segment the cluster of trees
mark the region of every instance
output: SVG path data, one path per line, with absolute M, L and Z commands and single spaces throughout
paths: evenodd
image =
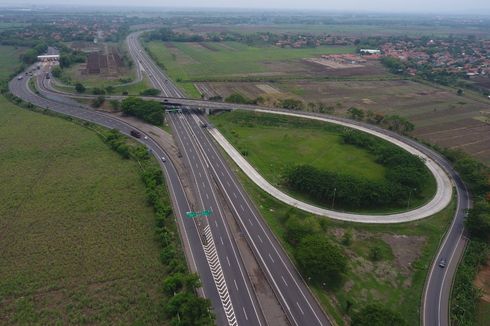
M 23 63 L 28 64 L 32 64 L 36 62 L 37 60 L 37 56 L 42 54 L 46 52 L 48 47 L 46 43 L 44 42 L 38 42 L 23 54 L 21 55 L 21 59 Z
M 279 101 L 279 106 L 282 108 L 292 110 L 303 110 L 304 108 L 304 104 L 301 100 L 295 99 L 290 99 L 284 99 Z
M 121 106 L 122 111 L 126 114 L 134 116 L 142 120 L 155 125 L 162 125 L 164 121 L 164 109 L 161 103 L 156 101 L 150 100 L 147 101 L 140 98 L 132 97 L 128 97 L 122 101 Z
M 225 102 L 229 103 L 244 104 L 251 104 L 255 105 L 256 104 L 260 101 L 258 98 L 253 100 L 251 100 L 242 95 L 243 94 L 237 93 L 236 92 L 229 95 L 229 96 L 225 98 Z
M 455 279 L 451 304 L 451 316 L 452 324 L 457 325 L 465 325 L 476 324 L 478 301 L 480 300 L 481 290 L 474 286 L 474 280 L 481 266 L 486 263 L 490 249 L 490 168 L 461 151 L 457 150 L 446 149 L 441 150 L 452 163 L 454 167 L 459 173 L 471 191 L 474 203 L 472 208 L 468 210 L 465 225 L 470 236 L 470 240 L 465 252 L 463 260 L 459 266 Z
M 407 324 L 400 314 L 392 311 L 384 306 L 380 304 L 371 304 L 367 305 L 357 312 L 353 314 L 352 319 L 351 326 L 384 326 L 388 325 L 393 326 L 406 326 Z
M 91 106 L 95 108 L 99 108 L 100 107 L 104 104 L 105 100 L 105 97 L 101 95 L 91 101 Z
M 147 33 L 146 40 L 150 41 L 157 40 L 161 41 L 188 42 L 200 42 L 204 41 L 203 36 L 196 34 L 179 33 L 175 32 L 170 28 L 160 28 L 160 29 Z
M 346 111 L 349 117 L 355 120 L 361 121 L 365 121 L 372 124 L 381 125 L 390 130 L 402 133 L 407 133 L 412 131 L 415 129 L 415 125 L 405 118 L 398 115 L 385 115 L 371 111 L 372 110 L 365 111 L 361 109 L 355 107 L 351 107 Z
M 157 96 L 159 95 L 161 91 L 158 89 L 153 88 L 149 88 L 142 91 L 140 93 L 141 96 Z
M 389 207 L 407 202 L 409 196 L 417 196 L 421 193 L 430 177 L 423 161 L 407 152 L 392 145 L 360 132 L 349 130 L 342 134 L 343 143 L 349 144 L 363 148 L 375 155 L 377 163 L 387 167 L 385 181 L 373 181 L 357 176 L 322 170 L 310 165 L 296 165 L 287 169 L 283 176 L 286 186 L 293 190 L 306 194 L 325 205 L 349 209 L 364 207 Z
M 347 260 L 341 248 L 330 240 L 324 235 L 323 230 L 317 218 L 312 216 L 303 218 L 293 215 L 288 217 L 284 224 L 285 228 L 285 240 L 294 248 L 294 256 L 302 273 L 310 281 L 320 285 L 328 285 L 328 287 L 333 287 L 339 284 L 343 273 L 347 272 Z
M 145 186 L 148 204 L 152 207 L 155 213 L 155 237 L 161 247 L 160 260 L 165 267 L 167 276 L 163 283 L 163 289 L 165 296 L 163 303 L 163 313 L 169 318 L 172 325 L 186 326 L 199 325 L 210 326 L 215 323 L 210 311 L 211 306 L 209 300 L 198 297 L 195 290 L 200 286 L 199 278 L 194 274 L 189 274 L 183 257 L 183 253 L 179 245 L 179 239 L 176 232 L 170 204 L 163 181 L 163 175 L 159 166 L 152 161 L 146 148 L 138 145 L 134 146 L 128 145 L 125 137 L 116 130 L 112 130 L 104 134 L 106 143 L 123 157 L 127 159 L 131 158 L 137 160 L 142 168 L 140 175 Z

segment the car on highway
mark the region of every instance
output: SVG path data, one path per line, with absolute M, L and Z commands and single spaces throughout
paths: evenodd
M 162 162 L 166 162 L 166 158 L 165 157 L 161 157 Z
M 22 80 L 23 78 L 22 74 L 21 76 L 18 76 L 17 78 L 18 80 Z
M 136 138 L 140 138 L 141 136 L 140 132 L 139 132 L 135 130 L 131 130 L 130 132 L 131 136 L 135 137 Z
M 439 267 L 444 268 L 445 268 L 445 267 L 447 263 L 445 259 L 441 259 L 439 263 Z
M 145 139 L 143 140 L 148 140 L 148 136 L 145 135 L 143 138 Z

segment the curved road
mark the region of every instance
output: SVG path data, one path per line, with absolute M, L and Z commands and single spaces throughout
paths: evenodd
M 318 114 L 304 113 L 303 116 L 324 118 L 338 122 L 348 123 L 386 135 L 398 140 L 416 149 L 438 164 L 452 179 L 458 196 L 456 213 L 452 223 L 444 238 L 437 254 L 434 258 L 426 284 L 423 299 L 423 307 L 421 315 L 421 322 L 425 325 L 449 325 L 449 311 L 448 307 L 451 285 L 458 262 L 462 255 L 466 241 L 464 235 L 464 219 L 466 209 L 471 208 L 471 198 L 465 185 L 458 174 L 454 171 L 450 163 L 441 155 L 413 140 L 374 126 L 341 118 Z M 139 61 L 155 87 L 161 89 L 166 99 L 159 98 L 164 101 L 169 101 L 189 107 L 219 109 L 234 109 L 257 110 L 257 106 L 243 105 L 231 105 L 227 103 L 219 103 L 197 100 L 185 99 L 179 89 L 172 84 L 166 75 L 162 72 L 142 49 L 137 39 L 138 34 L 131 34 L 133 43 L 130 43 L 130 48 L 136 49 L 130 53 Z M 193 128 L 195 136 L 199 132 L 203 132 L 201 128 L 196 128 L 197 124 L 196 115 L 191 114 L 187 117 L 183 117 L 187 120 L 187 128 L 190 133 Z M 25 99 L 26 94 L 16 94 L 15 79 L 9 86 L 14 94 L 29 101 L 29 95 Z M 441 259 L 447 260 L 447 268 L 441 268 L 437 265 Z M 270 111 L 277 111 L 288 112 L 284 110 L 272 110 L 268 108 L 261 108 Z M 286 284 L 276 286 L 280 288 L 287 288 Z M 204 134 L 202 141 L 209 141 Z M 195 144 L 202 147 L 200 141 Z M 226 171 L 225 165 L 220 168 Z M 300 275 L 296 275 L 296 279 L 300 279 Z M 71 96 L 76 97 L 90 97 L 88 96 Z M 212 173 L 219 173 L 218 169 Z M 235 201 L 230 198 L 230 203 Z M 299 313 L 304 312 L 300 309 Z

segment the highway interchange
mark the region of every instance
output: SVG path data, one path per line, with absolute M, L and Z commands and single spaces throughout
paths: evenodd
M 189 202 L 172 160 L 151 137 L 140 140 L 154 152 L 164 171 L 171 195 L 175 213 L 184 241 L 184 245 L 188 248 L 187 257 L 191 270 L 199 273 L 203 285 L 201 294 L 211 300 L 219 325 L 265 325 L 263 312 L 257 299 L 234 240 L 231 235 L 217 196 L 223 193 L 227 203 L 245 236 L 257 260 L 268 280 L 290 323 L 294 325 L 330 325 L 329 320 L 307 287 L 299 274 L 241 186 L 208 133 L 200 124 L 206 118 L 190 109 L 179 113 L 167 113 L 178 145 L 193 182 L 196 202 Z M 451 285 L 455 270 L 463 251 L 465 241 L 463 223 L 465 211 L 471 204 L 470 197 L 464 184 L 448 162 L 438 154 L 415 141 L 376 127 L 329 116 L 328 118 L 372 129 L 413 146 L 435 161 L 452 179 L 458 196 L 456 214 L 431 267 L 424 292 L 423 308 L 421 312 L 421 322 L 425 325 L 448 325 L 448 306 Z M 54 92 L 43 86 L 45 78 L 41 75 L 36 78 L 40 95 L 32 92 L 28 86 L 28 78 L 11 80 L 9 87 L 13 94 L 35 105 L 107 127 L 117 129 L 129 136 L 134 127 L 112 116 L 88 108 L 62 94 Z M 161 90 L 163 96 L 176 103 L 195 108 L 239 109 L 256 110 L 257 107 L 185 99 L 182 93 L 155 64 L 141 46 L 138 40 L 140 32 L 130 34 L 127 40 L 130 53 L 139 69 L 146 74 L 154 87 Z M 214 212 L 209 219 L 192 219 L 184 217 L 187 211 L 206 210 Z M 447 268 L 441 268 L 437 266 L 441 259 L 447 259 Z M 169 157 L 166 163 L 161 162 L 161 157 Z

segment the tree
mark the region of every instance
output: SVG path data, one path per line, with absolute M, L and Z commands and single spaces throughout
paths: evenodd
M 62 69 L 58 66 L 55 67 L 51 70 L 52 76 L 57 78 L 61 77 L 62 71 Z
M 240 93 L 232 93 L 232 94 L 225 98 L 225 102 L 229 103 L 244 104 L 250 104 L 250 101 Z
M 110 85 L 106 87 L 105 90 L 108 94 L 112 94 L 113 93 L 115 89 L 114 86 L 113 86 Z
M 347 111 L 347 112 L 352 119 L 357 120 L 363 120 L 363 119 L 365 115 L 364 111 L 355 107 L 350 107 Z
M 317 219 L 315 217 L 311 216 L 301 219 L 295 216 L 291 216 L 286 223 L 286 238 L 289 243 L 293 245 L 297 245 L 302 239 L 309 235 L 316 234 L 314 233 L 320 232 L 321 229 Z
M 107 92 L 104 91 L 106 90 L 97 87 L 93 88 L 92 93 L 92 94 L 97 95 L 103 95 Z
M 351 325 L 354 326 L 403 326 L 407 325 L 403 319 L 398 313 L 394 312 L 387 308 L 379 304 L 369 304 L 362 309 L 358 312 L 353 315 Z
M 484 199 L 480 199 L 474 203 L 474 207 L 468 210 L 468 215 L 465 223 L 471 236 L 483 241 L 486 242 L 490 241 L 490 203 Z
M 101 95 L 96 98 L 92 100 L 92 107 L 97 108 L 101 107 L 102 105 L 105 101 L 105 97 Z
M 204 299 L 187 292 L 182 292 L 175 295 L 169 299 L 164 308 L 166 314 L 172 317 L 172 324 L 182 326 L 196 326 L 194 325 L 210 326 L 215 325 L 212 316 L 209 312 L 210 306 L 210 302 L 208 299 Z
M 330 242 L 325 236 L 316 234 L 305 237 L 300 243 L 295 253 L 295 257 L 302 272 L 314 282 L 331 284 L 333 282 L 338 282 L 341 276 L 347 269 L 347 262 L 346 258 L 339 247 Z
M 117 100 L 112 100 L 111 99 L 110 104 L 112 108 L 113 109 L 115 110 L 119 110 L 120 108 L 120 102 Z
M 121 107 L 123 112 L 141 119 L 152 124 L 157 125 L 162 125 L 164 120 L 163 108 L 161 103 L 153 100 L 146 101 L 140 98 L 132 97 L 124 99 L 121 103 Z
M 391 130 L 404 133 L 408 132 L 413 131 L 415 127 L 413 123 L 410 122 L 405 118 L 398 115 L 387 115 L 389 116 L 385 116 L 383 123 Z
M 77 93 L 83 93 L 87 90 L 86 89 L 84 85 L 80 83 L 76 83 L 75 85 L 75 89 Z
M 457 91 L 457 95 L 462 96 L 464 93 L 465 92 L 461 89 L 458 89 Z
M 301 100 L 293 99 L 285 99 L 280 101 L 280 106 L 285 109 L 294 110 L 301 110 L 304 108 L 304 104 Z
M 140 95 L 143 96 L 155 96 L 159 95 L 161 91 L 159 89 L 151 88 L 150 89 L 146 89 L 140 92 Z

